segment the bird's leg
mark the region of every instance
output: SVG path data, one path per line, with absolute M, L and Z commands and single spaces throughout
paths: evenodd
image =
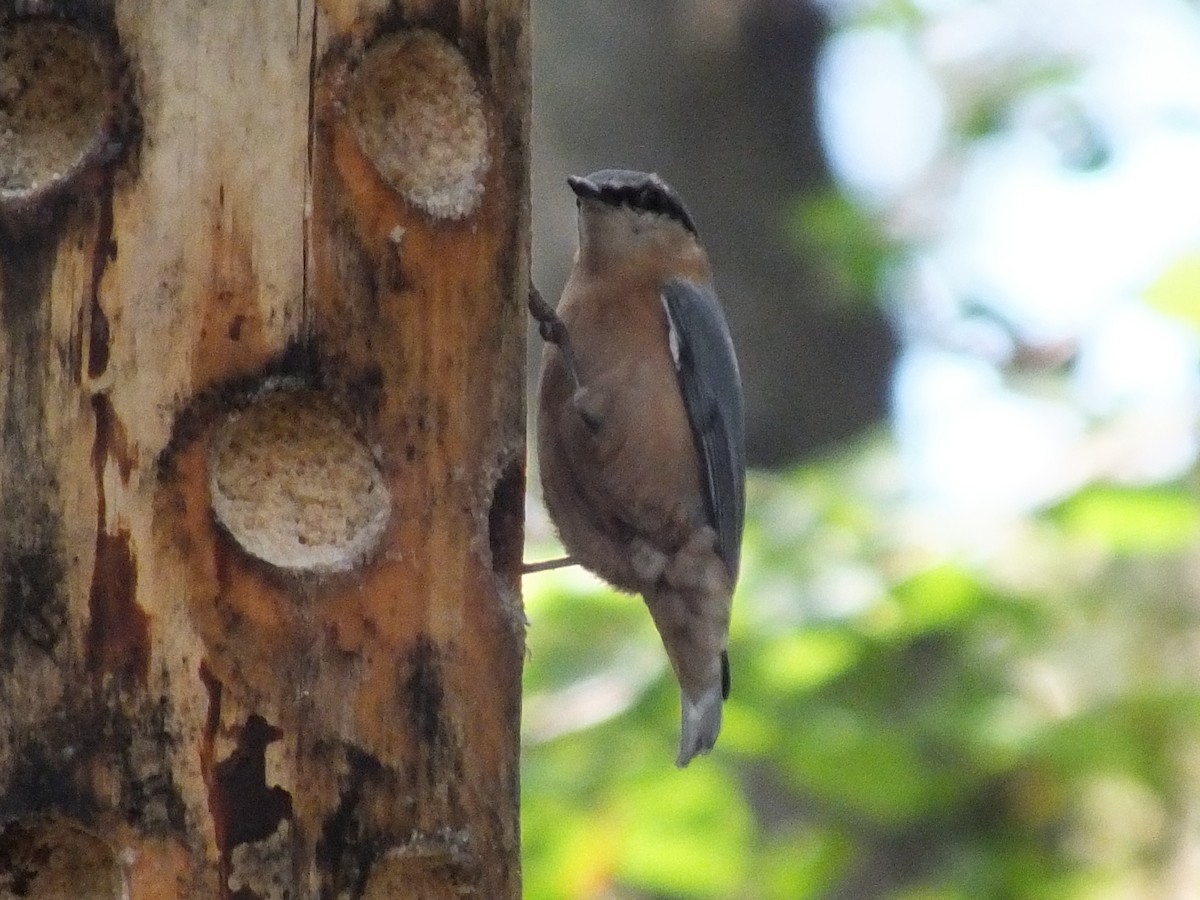
M 531 285 L 529 293 L 528 306 L 533 317 L 538 323 L 540 335 L 544 341 L 558 345 L 568 373 L 577 392 L 582 390 L 577 363 L 566 325 L 551 306 L 544 300 L 535 286 Z
M 574 387 L 573 402 L 588 428 L 594 432 L 600 428 L 600 419 L 588 390 L 583 386 L 579 374 L 577 361 L 566 325 L 551 306 L 544 300 L 535 286 L 530 285 L 528 306 L 532 316 L 538 323 L 539 333 L 544 341 L 555 344 L 559 349 L 568 374 Z

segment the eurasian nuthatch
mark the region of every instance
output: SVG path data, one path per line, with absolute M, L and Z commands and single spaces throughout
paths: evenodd
M 618 589 L 643 594 L 681 688 L 682 727 L 677 766 L 714 746 L 730 684 L 726 647 L 732 594 L 738 574 L 745 501 L 743 397 L 734 349 L 696 228 L 679 195 L 656 175 L 622 170 L 605 170 L 567 180 L 578 199 L 579 247 L 556 314 L 534 294 L 531 305 L 546 340 L 538 402 L 538 454 L 545 504 L 571 557 Z

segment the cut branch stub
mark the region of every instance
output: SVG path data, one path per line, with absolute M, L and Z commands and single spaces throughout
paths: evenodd
M 391 500 L 374 457 L 329 399 L 311 390 L 272 390 L 260 396 L 245 409 L 232 414 L 216 429 L 209 455 L 209 486 L 215 518 L 246 553 L 284 571 L 299 574 L 327 574 L 346 571 L 362 563 L 376 547 L 388 523 Z
M 461 53 L 439 35 L 425 29 L 388 35 L 370 47 L 352 75 L 345 107 L 356 141 L 385 182 L 412 204 L 438 219 L 462 219 L 478 207 L 489 163 L 487 118 L 483 93 Z
M 51 19 L 33 18 L 0 22 L 0 212 L 21 212 L 52 197 L 75 182 L 92 167 L 113 161 L 122 150 L 124 105 L 121 95 L 121 66 L 116 49 L 106 37 Z

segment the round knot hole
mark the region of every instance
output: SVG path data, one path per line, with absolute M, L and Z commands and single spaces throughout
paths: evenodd
M 345 109 L 359 145 L 386 183 L 410 202 L 436 218 L 460 219 L 474 211 L 482 194 L 489 162 L 487 121 L 482 93 L 462 54 L 439 35 L 423 29 L 388 35 L 367 50 L 352 78 Z
M 110 156 L 118 89 L 117 69 L 111 49 L 97 36 L 71 25 L 45 19 L 17 19 L 0 26 L 0 204 L 26 203 L 68 182 L 94 160 Z
M 262 395 L 247 408 L 231 415 L 215 432 L 209 454 L 209 486 L 213 510 L 219 523 L 246 553 L 280 569 L 297 574 L 318 574 L 345 571 L 360 565 L 376 547 L 388 522 L 391 503 L 385 481 L 371 452 L 328 398 L 315 391 L 276 390 Z

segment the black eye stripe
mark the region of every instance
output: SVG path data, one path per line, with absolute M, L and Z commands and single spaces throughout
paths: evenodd
M 634 209 L 667 216 L 680 222 L 694 232 L 690 218 L 682 204 L 662 191 L 650 185 L 639 187 L 628 186 L 605 186 L 600 189 L 599 194 L 602 201 L 614 206 L 625 205 Z
M 594 172 L 584 178 L 569 178 L 568 182 L 578 197 L 587 197 L 615 207 L 627 206 L 631 209 L 663 216 L 679 223 L 693 235 L 697 233 L 696 227 L 681 198 L 670 186 L 654 175 L 628 170 L 607 169 Z

